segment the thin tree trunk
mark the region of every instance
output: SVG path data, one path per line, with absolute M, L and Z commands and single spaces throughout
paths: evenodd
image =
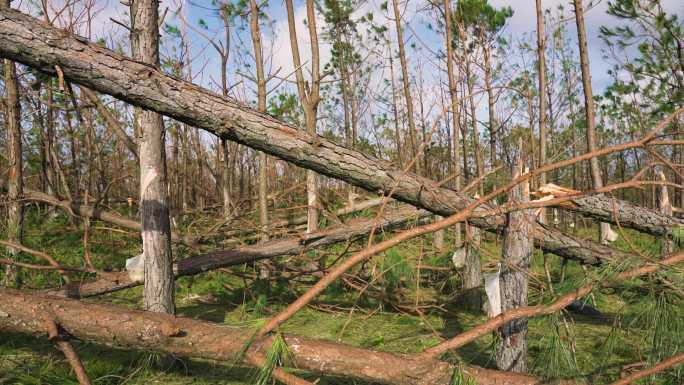
M 511 211 L 507 216 L 502 254 L 502 261 L 500 283 L 501 312 L 506 312 L 513 309 L 527 305 L 528 279 L 529 269 L 533 250 L 532 221 L 533 210 L 525 210 Z M 500 329 L 501 338 L 496 355 L 496 365 L 501 370 L 519 372 L 527 372 L 527 318 L 522 318 L 508 323 Z M 529 184 L 525 182 L 513 188 L 509 194 L 509 201 L 519 203 L 529 202 Z M 522 139 L 519 141 L 519 158 L 513 172 L 513 179 L 523 174 L 522 147 Z
M 536 0 L 537 34 L 538 77 L 538 81 L 539 91 L 538 95 L 539 99 L 539 166 L 545 165 L 547 160 L 547 144 L 546 121 L 546 97 L 547 93 L 546 76 L 545 41 L 544 21 L 543 10 L 541 4 L 541 0 Z M 541 208 L 539 219 L 541 223 L 546 223 L 546 208 Z M 545 185 L 547 181 L 546 173 L 541 173 L 539 180 L 541 186 Z
M 306 0 L 307 14 L 307 24 L 311 46 L 311 81 L 309 85 L 304 79 L 298 45 L 292 0 L 286 0 L 286 5 L 290 39 L 298 91 L 303 107 L 307 133 L 316 135 L 317 113 L 318 105 L 320 101 L 320 71 L 318 37 L 316 27 L 316 21 L 313 0 Z M 313 171 L 307 169 L 306 174 L 307 198 L 307 213 L 308 217 L 307 234 L 318 230 L 318 197 L 316 175 Z
M 394 119 L 395 137 L 397 152 L 397 157 L 398 167 L 402 169 L 404 164 L 402 153 L 401 130 L 399 118 L 398 107 L 398 101 L 395 81 L 394 74 L 394 63 L 391 45 L 391 43 L 388 36 L 386 41 L 388 49 L 388 55 L 390 67 L 390 74 L 392 97 L 392 110 Z
M 140 142 L 140 199 L 142 211 L 142 234 L 145 281 L 143 299 L 145 309 L 152 311 L 173 314 L 175 310 L 174 298 L 175 292 L 172 265 L 171 238 L 168 203 L 167 177 L 163 121 L 161 115 L 152 111 L 139 109 L 137 116 L 142 135 Z M 134 57 L 139 60 L 155 67 L 159 67 L 158 18 L 158 0 L 132 0 L 131 5 L 131 44 Z
M 487 93 L 488 115 L 488 127 L 490 136 L 489 140 L 490 148 L 490 168 L 495 169 L 497 165 L 496 142 L 496 137 L 498 128 L 497 125 L 495 111 L 495 100 L 492 82 L 491 46 L 488 41 L 483 40 L 484 62 L 484 80 Z M 495 173 L 493 176 L 493 184 L 492 189 L 495 190 L 497 186 L 496 175 Z
M 417 129 L 415 123 L 413 112 L 413 101 L 410 89 L 410 80 L 408 72 L 408 67 L 401 23 L 401 13 L 398 6 L 398 0 L 392 0 L 397 39 L 402 77 L 403 92 L 406 105 L 406 118 L 408 122 L 411 153 L 410 159 L 417 158 L 414 163 L 413 169 L 418 175 L 422 175 L 420 155 L 418 153 L 416 133 Z
M 595 111 L 594 107 L 590 68 L 588 54 L 588 50 L 582 0 L 573 0 L 577 30 L 584 95 L 587 145 L 587 151 L 592 152 L 596 150 L 596 132 Z M 590 159 L 590 170 L 593 190 L 603 187 L 603 182 L 598 158 L 595 157 Z M 599 238 L 602 243 L 606 243 L 610 229 L 610 224 L 601 221 L 599 231 Z
M 264 70 L 263 54 L 261 40 L 261 34 L 259 24 L 259 9 L 256 0 L 250 0 L 250 7 L 251 11 L 250 20 L 251 34 L 255 57 L 255 62 L 257 77 L 257 92 L 258 100 L 257 107 L 258 111 L 262 113 L 266 111 L 266 80 Z M 267 196 L 267 157 L 265 153 L 260 152 L 258 161 L 259 165 L 258 172 L 259 215 L 262 234 L 262 241 L 267 241 L 269 238 L 269 228 Z
M 21 124 L 21 108 L 19 94 L 19 87 L 16 66 L 13 61 L 3 59 L 4 71 L 5 95 L 5 111 L 8 158 L 9 162 L 9 179 L 7 196 L 8 204 L 7 238 L 10 242 L 21 243 L 23 231 L 23 170 Z M 18 283 L 18 274 L 16 266 L 6 265 L 4 272 L 3 285 L 7 287 L 15 287 Z M 16 258 L 20 251 L 9 247 L 8 250 L 13 260 Z M 5 7 L 10 7 L 10 0 L 3 0 L 0 6 Z
M 448 81 L 452 119 L 453 162 L 455 175 L 454 182 L 454 187 L 456 191 L 460 191 L 462 178 L 461 174 L 459 138 L 460 136 L 460 119 L 457 90 L 457 80 L 454 71 L 455 64 L 454 61 L 454 51 L 453 47 L 454 41 L 453 37 L 452 10 L 450 0 L 444 0 L 445 28 L 445 43 L 447 55 L 447 69 Z M 461 224 L 454 225 L 454 245 L 456 248 L 461 247 Z
M 465 73 L 467 86 L 469 95 L 468 96 L 470 111 L 470 120 L 472 132 L 473 148 L 473 152 L 475 157 L 477 177 L 480 178 L 484 175 L 484 164 L 480 147 L 479 138 L 479 133 L 477 119 L 476 105 L 474 99 L 474 80 L 471 71 L 471 65 L 469 55 L 466 53 Z M 484 185 L 481 179 L 478 183 L 478 191 L 480 195 L 484 195 Z

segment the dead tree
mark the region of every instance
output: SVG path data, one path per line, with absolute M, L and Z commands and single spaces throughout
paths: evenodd
M 152 111 L 139 109 L 136 113 L 137 123 L 141 130 L 140 151 L 140 198 L 142 211 L 141 232 L 142 236 L 145 279 L 145 286 L 143 296 L 144 306 L 148 310 L 173 314 L 175 310 L 174 297 L 175 289 L 172 266 L 171 237 L 168 202 L 167 176 L 163 120 L 161 115 Z M 159 67 L 158 18 L 158 0 L 132 0 L 131 5 L 131 46 L 135 58 L 155 69 Z

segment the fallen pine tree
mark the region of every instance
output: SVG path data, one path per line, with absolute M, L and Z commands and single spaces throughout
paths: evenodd
M 620 260 L 630 257 L 630 254 L 600 243 L 576 237 L 562 232 L 554 228 L 540 224 L 534 227 L 535 245 L 545 251 L 566 258 L 580 261 L 581 263 L 593 265 L 598 264 L 605 260 Z M 48 194 L 28 189 L 25 193 L 25 199 L 47 203 L 63 209 L 70 213 L 93 218 L 125 228 L 140 231 L 140 223 L 112 212 L 56 198 Z M 201 237 L 196 237 L 174 233 L 171 238 L 187 245 L 195 246 Z M 368 205 L 359 205 L 359 207 L 368 208 L 378 203 L 374 200 L 370 200 Z M 345 215 L 347 211 L 340 211 L 338 215 Z M 492 230 L 498 230 L 498 227 L 493 227 Z M 424 212 L 421 216 L 428 216 Z
M 230 362 L 238 360 L 254 331 L 158 313 L 130 310 L 116 306 L 86 303 L 80 301 L 40 295 L 8 289 L 0 289 L 0 331 L 24 333 L 47 337 L 48 332 L 44 319 L 47 315 L 69 335 L 82 340 L 111 346 L 167 353 L 181 357 L 191 357 Z M 450 385 L 455 371 L 460 370 L 463 375 L 475 379 L 479 385 L 525 385 L 544 384 L 543 380 L 527 375 L 497 371 L 469 365 L 458 367 L 446 362 L 434 359 L 414 358 L 404 355 L 375 351 L 332 342 L 301 337 L 285 335 L 284 339 L 293 358 L 292 367 L 316 373 L 349 377 L 378 383 L 400 385 Z M 260 354 L 268 350 L 271 342 L 271 336 L 252 341 L 246 354 Z
M 386 162 L 336 144 L 320 136 L 309 134 L 229 98 L 222 97 L 193 84 L 170 76 L 152 67 L 133 60 L 42 22 L 15 10 L 5 8 L 0 10 L 0 56 L 17 61 L 52 75 L 59 75 L 93 90 L 111 95 L 137 106 L 152 110 L 186 123 L 330 177 L 342 180 L 370 191 L 392 196 L 399 200 L 443 216 L 452 215 L 469 206 L 474 200 L 459 192 L 439 186 L 436 182 L 395 168 Z M 574 199 L 572 209 L 601 221 L 615 223 L 654 235 L 670 234 L 672 227 L 684 225 L 684 220 L 601 195 Z M 547 252 L 566 257 L 577 247 L 563 243 L 566 236 L 553 229 L 534 226 L 535 237 Z M 470 223 L 484 229 L 498 231 L 505 223 L 505 214 L 471 218 Z M 604 149 L 593 156 L 644 146 L 640 140 L 628 145 L 620 145 L 610 149 Z M 475 211 L 491 211 L 495 206 L 483 204 Z M 591 256 L 596 264 L 603 255 L 595 253 Z M 582 240 L 585 245 L 592 241 Z
M 218 250 L 190 257 L 180 261 L 174 265 L 175 277 L 193 275 L 225 267 L 267 259 L 291 255 L 297 255 L 305 251 L 338 243 L 352 241 L 369 235 L 371 231 L 387 231 L 426 221 L 432 216 L 430 212 L 405 205 L 373 218 L 358 218 L 342 224 L 335 225 L 315 233 L 280 239 L 253 245 L 240 246 L 223 250 Z M 543 244 L 537 241 L 539 247 L 543 249 L 562 250 L 562 256 L 587 264 L 597 264 L 603 261 L 621 261 L 638 258 L 638 256 L 593 242 L 587 242 L 540 225 L 537 229 L 548 231 L 545 238 L 554 242 L 549 244 Z M 105 294 L 141 285 L 142 282 L 132 280 L 126 271 L 115 273 L 108 273 L 94 281 L 72 283 L 58 289 L 49 290 L 49 294 L 73 298 L 82 298 Z
M 350 221 L 344 224 L 336 225 L 315 233 L 300 236 L 274 240 L 254 245 L 241 246 L 224 250 L 219 250 L 187 258 L 178 262 L 174 266 L 175 277 L 193 275 L 225 267 L 258 261 L 258 260 L 298 254 L 308 250 L 343 242 L 348 242 L 367 236 L 374 228 L 377 232 L 390 230 L 423 221 L 432 215 L 424 210 L 417 210 L 409 206 L 405 207 L 391 211 L 377 218 L 370 219 L 362 218 Z M 131 280 L 129 273 L 124 271 L 117 273 L 108 273 L 96 281 L 67 284 L 63 288 L 49 290 L 49 294 L 74 298 L 81 298 L 104 294 L 140 285 L 143 282 Z

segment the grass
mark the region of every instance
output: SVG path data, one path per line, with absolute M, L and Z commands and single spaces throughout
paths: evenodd
M 574 377 L 596 383 L 604 383 L 618 378 L 622 366 L 642 360 L 656 361 L 684 349 L 684 317 L 681 299 L 652 284 L 655 276 L 594 293 L 595 306 L 608 316 L 604 321 L 568 313 L 532 319 L 529 323 L 529 367 L 534 374 L 547 378 Z M 485 321 L 485 315 L 462 311 L 454 302 L 445 305 L 443 311 L 427 308 L 422 315 L 403 311 L 372 295 L 361 297 L 346 285 L 338 283 L 327 290 L 309 307 L 301 310 L 278 331 L 335 341 L 377 350 L 411 354 L 438 343 L 441 335 L 454 335 Z M 200 360 L 185 360 L 174 368 L 162 368 L 150 353 L 123 350 L 86 343 L 75 344 L 94 384 L 270 384 L 269 371 L 287 361 L 288 350 L 283 340 L 277 339 L 268 356 L 268 368 L 257 371 L 233 365 Z M 276 280 L 269 285 L 256 285 L 251 281 L 223 271 L 177 279 L 178 315 L 255 329 L 311 285 L 311 278 L 295 284 L 286 280 Z M 355 271 L 369 275 L 374 286 L 384 288 L 384 295 L 405 305 L 439 303 L 457 291 L 460 284 L 457 275 L 426 271 L 417 274 L 416 265 L 450 266 L 450 255 L 433 252 L 429 236 L 389 250 Z M 0 332 L 0 384 L 76 384 L 74 375 L 61 354 L 45 339 Z M 72 266 L 83 266 L 82 233 L 61 216 L 49 219 L 31 209 L 26 222 L 25 245 L 47 252 L 63 263 Z M 98 268 L 122 269 L 126 258 L 140 253 L 136 237 L 119 232 L 99 229 L 103 224 L 96 224 L 91 236 L 91 252 Z M 443 358 L 457 362 L 465 362 L 492 367 L 495 337 L 489 334 Z M 63 284 L 55 272 L 22 272 L 23 286 L 36 289 Z M 133 308 L 142 306 L 140 287 L 104 296 L 96 300 Z M 536 282 L 545 282 L 541 253 L 536 253 L 532 268 L 535 273 L 529 302 L 547 301 L 552 297 Z M 571 261 L 567 268 L 565 285 L 555 284 L 556 292 L 563 292 L 585 281 L 585 271 Z M 655 256 L 660 248 L 652 237 L 629 232 L 633 245 L 645 254 Z M 681 367 L 645 380 L 643 384 L 664 385 L 680 384 L 684 378 Z M 482 244 L 483 266 L 492 265 L 500 256 L 500 245 L 489 234 Z M 348 379 L 324 377 L 318 383 L 324 385 L 364 384 Z M 558 283 L 561 262 L 557 257 L 549 256 L 552 279 Z M 661 276 L 681 285 L 683 279 L 681 271 L 667 270 Z M 452 384 L 471 384 L 456 372 Z M 610 276 L 611 271 L 627 268 L 615 266 L 595 274 Z M 342 245 L 325 250 L 333 256 L 344 250 Z M 591 237 L 594 229 L 580 229 L 579 236 Z M 240 266 L 233 270 L 249 274 L 254 268 Z M 615 245 L 628 251 L 630 246 L 620 239 Z M 22 260 L 43 263 L 33 257 L 22 255 Z M 315 381 L 318 377 L 302 373 L 305 378 Z

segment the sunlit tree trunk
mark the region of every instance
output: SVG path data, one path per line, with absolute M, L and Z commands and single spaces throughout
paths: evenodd
M 140 158 L 140 200 L 142 212 L 142 232 L 144 267 L 144 283 L 143 302 L 146 310 L 171 314 L 175 313 L 174 296 L 174 287 L 168 202 L 167 177 L 163 121 L 161 115 L 147 110 L 139 110 L 137 116 L 141 134 L 139 154 Z M 158 68 L 159 66 L 158 0 L 132 0 L 131 5 L 131 45 L 134 58 Z

